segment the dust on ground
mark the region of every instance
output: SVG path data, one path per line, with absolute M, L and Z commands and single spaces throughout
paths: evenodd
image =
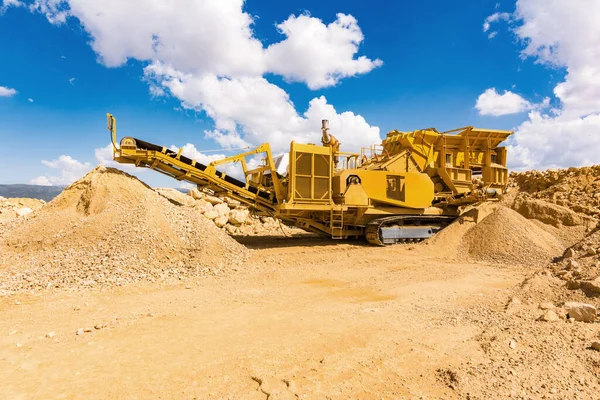
M 488 203 L 472 209 L 433 238 L 422 243 L 378 248 L 355 241 L 338 242 L 305 235 L 286 237 L 279 231 L 256 227 L 240 206 L 205 194 L 182 195 L 169 190 L 152 190 L 135 179 L 112 169 L 97 170 L 40 210 L 2 225 L 0 267 L 5 292 L 0 301 L 3 318 L 0 322 L 0 396 L 4 398 L 96 398 L 101 387 L 106 398 L 246 398 L 250 399 L 513 398 L 595 398 L 599 390 L 600 326 L 596 320 L 599 293 L 600 244 L 596 218 L 585 188 L 595 183 L 594 169 L 561 172 L 555 180 L 553 170 L 520 176 L 511 195 L 498 203 Z M 570 193 L 584 208 L 573 207 L 546 193 Z M 133 258 L 115 259 L 107 255 L 129 255 Z

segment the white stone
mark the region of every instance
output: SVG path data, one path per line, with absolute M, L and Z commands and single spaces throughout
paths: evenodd
M 221 199 L 217 197 L 209 195 L 205 195 L 204 198 L 206 201 L 214 205 L 221 204 L 225 202 Z
M 230 210 L 226 203 L 221 203 L 216 205 L 215 205 L 213 209 L 218 215 L 220 217 L 227 217 L 228 220 L 229 216 Z
M 249 215 L 249 211 L 246 209 L 234 209 L 229 212 L 229 223 L 230 223 L 237 226 L 242 225 L 247 221 Z
M 23 216 L 27 215 L 33 212 L 34 211 L 30 208 L 26 207 L 23 207 L 16 210 L 17 215 L 22 217 Z
M 228 216 L 224 215 L 220 216 L 219 216 L 213 220 L 216 226 L 220 228 L 225 226 L 227 224 L 228 220 Z
M 203 199 L 200 199 L 196 200 L 196 207 L 201 214 L 213 210 L 213 205 L 205 200 Z
M 188 191 L 187 195 L 192 197 L 194 200 L 198 200 L 203 198 L 204 196 L 204 194 L 198 190 L 196 189 L 192 189 Z
M 210 220 L 214 220 L 215 218 L 219 217 L 218 211 L 217 213 L 214 209 L 204 213 L 204 217 Z

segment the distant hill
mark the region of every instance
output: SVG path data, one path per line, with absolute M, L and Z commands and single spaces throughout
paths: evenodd
M 47 186 L 23 184 L 0 184 L 0 196 L 8 198 L 31 198 L 40 199 L 48 202 L 54 198 L 64 190 L 67 186 Z M 176 188 L 183 193 L 188 193 L 187 189 Z
M 66 186 L 46 186 L 22 184 L 0 184 L 0 196 L 8 198 L 32 198 L 41 199 L 45 201 L 49 201 L 51 200 L 63 191 Z

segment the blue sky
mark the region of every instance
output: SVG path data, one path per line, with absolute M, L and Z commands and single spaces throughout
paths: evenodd
M 322 96 L 339 113 L 349 111 L 364 118 L 369 127 L 379 127 L 381 138 L 391 129 L 410 130 L 433 126 L 443 130 L 467 125 L 503 129 L 533 129 L 527 123 L 536 121 L 527 113 L 555 109 L 548 117 L 554 119 L 567 102 L 552 92 L 565 79 L 569 60 L 547 61 L 538 53 L 523 54 L 527 41 L 543 40 L 518 34 L 516 30 L 538 16 L 526 14 L 515 1 L 477 1 L 455 2 L 432 0 L 420 2 L 392 1 L 291 1 L 283 2 L 247 0 L 240 11 L 252 17 L 252 36 L 265 48 L 286 38 L 275 26 L 293 16 L 311 15 L 311 23 L 327 25 L 335 21 L 337 12 L 353 16 L 364 38 L 358 45 L 354 60 L 363 55 L 372 61 L 380 59 L 383 65 L 372 64 L 368 72 L 349 73 L 334 84 L 311 89 L 310 76 L 299 82 L 290 82 L 291 72 L 279 72 L 291 66 L 273 66 L 255 75 L 286 92 L 300 116 L 308 110 L 310 100 Z M 0 87 L 16 90 L 14 95 L 0 97 L 0 134 L 3 152 L 0 162 L 0 183 L 26 183 L 40 176 L 55 176 L 53 183 L 65 183 L 98 163 L 94 150 L 107 146 L 109 135 L 105 128 L 105 112 L 111 112 L 117 117 L 119 134 L 138 137 L 169 146 L 192 143 L 198 151 L 223 148 L 224 142 L 205 137 L 205 131 L 215 130 L 215 116 L 204 112 L 212 106 L 206 99 L 196 100 L 192 87 L 186 94 L 173 92 L 172 75 L 148 76 L 143 69 L 155 62 L 169 62 L 178 70 L 178 59 L 132 56 L 122 65 L 106 65 L 107 53 L 92 48 L 91 43 L 101 35 L 85 18 L 85 10 L 77 10 L 65 0 L 61 9 L 71 12 L 64 22 L 50 21 L 48 11 L 30 9 L 27 1 L 12 7 L 5 0 L 0 22 Z M 474 108 L 480 95 L 492 87 L 498 91 L 490 100 L 495 108 L 505 90 L 524 101 L 520 106 L 509 105 L 508 113 Z M 225 117 L 216 117 L 237 122 L 240 139 L 249 144 L 257 144 L 263 134 L 232 112 Z M 198 65 L 184 66 L 194 79 L 208 73 L 228 77 L 217 70 L 208 71 L 199 57 Z M 65 174 L 56 160 L 61 156 L 67 156 L 85 166 Z M 533 160 L 530 154 L 514 162 L 518 166 L 539 167 L 564 165 Z M 155 174 L 145 173 L 142 178 L 151 184 L 172 186 L 177 184 Z M 494 21 L 491 29 L 484 33 L 483 24 L 488 16 L 505 12 L 511 15 Z M 515 153 L 531 152 L 533 146 L 525 141 Z M 149 87 L 159 87 L 165 95 L 151 96 Z M 189 49 L 192 58 L 203 48 Z M 584 118 L 600 110 L 571 117 Z M 274 133 L 265 131 L 266 142 Z M 128 31 L 125 27 L 122 35 L 136 35 Z M 491 31 L 498 32 L 494 38 L 488 38 Z M 193 85 L 191 76 L 184 84 Z M 574 164 L 569 158 L 561 164 Z M 224 53 L 229 43 L 222 43 Z M 315 57 L 316 62 L 328 62 Z

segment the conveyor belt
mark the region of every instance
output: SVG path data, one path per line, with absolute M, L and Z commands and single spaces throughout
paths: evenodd
M 218 176 L 224 176 L 223 180 L 238 187 L 248 191 L 261 197 L 264 199 L 269 200 L 274 204 L 277 202 L 271 198 L 271 193 L 251 185 L 246 186 L 246 183 L 225 174 L 221 172 L 217 171 Z M 147 142 L 140 139 L 134 138 L 137 149 L 150 151 L 163 152 L 164 147 Z M 193 168 L 203 172 L 206 170 L 207 166 L 182 155 L 177 159 L 191 168 Z M 167 149 L 163 153 L 173 158 L 177 158 L 177 152 Z

